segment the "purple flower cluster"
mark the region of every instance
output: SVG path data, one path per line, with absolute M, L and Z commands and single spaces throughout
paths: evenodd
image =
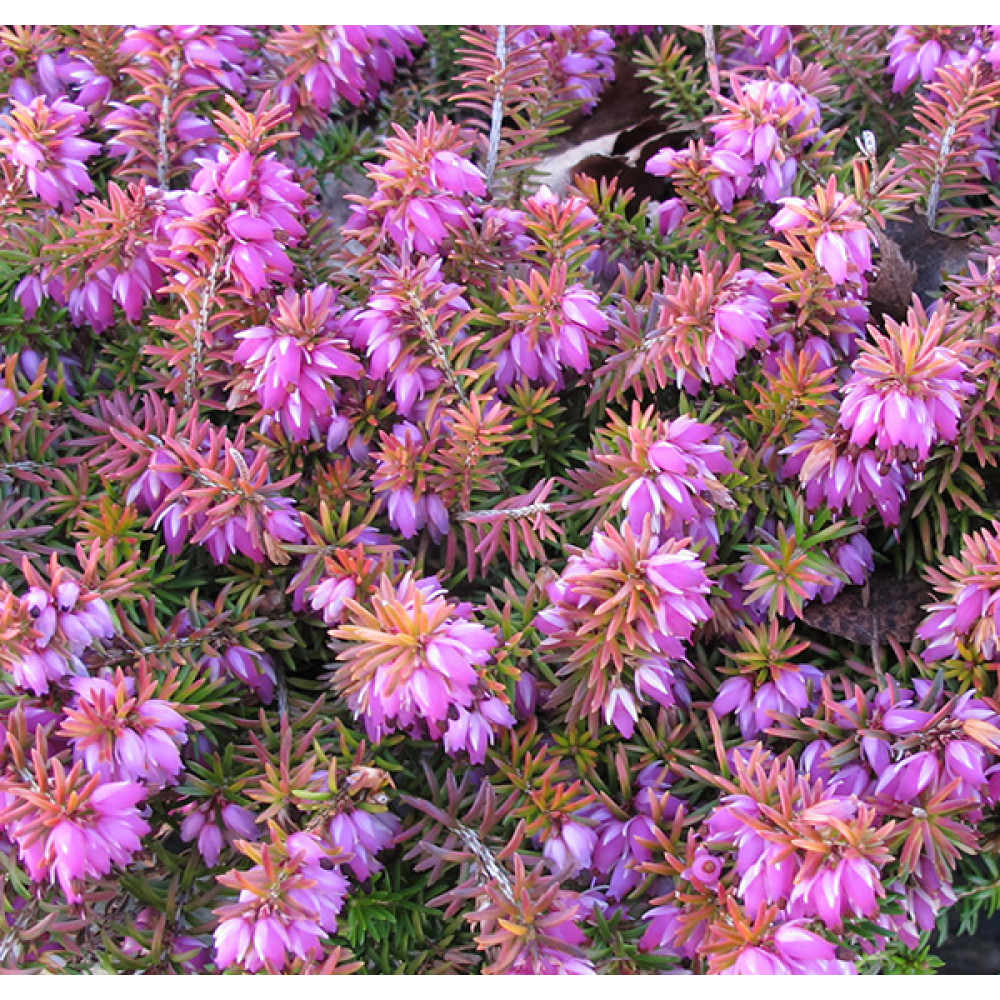
M 938 590 L 940 599 L 928 609 L 929 613 L 916 632 L 927 644 L 922 657 L 930 662 L 961 656 L 993 661 L 997 659 L 1000 643 L 1000 531 L 985 529 L 963 538 L 961 553 L 945 559 L 940 568 L 929 575 Z
M 917 462 L 922 464 L 928 459 L 933 445 L 940 441 L 954 441 L 957 436 L 962 401 L 974 388 L 965 378 L 966 366 L 962 357 L 963 344 L 948 344 L 944 338 L 946 310 L 938 310 L 925 322 L 912 311 L 906 323 L 898 324 L 890 318 L 886 318 L 886 334 L 871 330 L 873 343 L 862 344 L 860 354 L 853 364 L 854 373 L 844 386 L 839 421 L 849 431 L 851 446 L 864 447 L 873 441 L 878 450 L 887 455 L 914 455 Z
M 418 124 L 412 137 L 399 126 L 394 126 L 396 135 L 385 143 L 383 163 L 368 170 L 376 186 L 372 195 L 359 201 L 359 206 L 347 224 L 347 233 L 359 233 L 369 226 L 378 225 L 383 239 L 390 242 L 406 256 L 412 251 L 426 256 L 438 253 L 451 233 L 468 230 L 480 211 L 478 200 L 486 195 L 485 174 L 468 159 L 469 141 L 461 136 L 456 126 L 446 120 L 439 122 L 432 114 L 427 122 Z
M 80 888 L 82 881 L 106 876 L 114 866 L 126 867 L 141 846 L 141 838 L 150 830 L 138 807 L 147 794 L 142 786 L 129 781 L 105 782 L 97 775 L 84 775 L 81 762 L 67 772 L 58 760 L 43 762 L 35 755 L 35 782 L 31 785 L 0 778 L 0 828 L 16 846 L 32 881 L 58 883 L 70 903 L 82 900 Z
M 729 507 L 733 500 L 718 477 L 736 471 L 719 434 L 711 424 L 702 423 L 686 415 L 669 422 L 635 408 L 629 423 L 613 418 L 592 458 L 594 489 L 589 474 L 579 488 L 584 495 L 581 507 L 600 506 L 610 518 L 622 515 L 636 537 L 641 534 L 647 517 L 654 537 L 675 539 L 688 538 L 713 548 L 720 541 L 716 519 L 718 507 Z
M 293 441 L 327 438 L 329 448 L 346 438 L 335 408 L 337 388 L 334 378 L 359 379 L 363 374 L 363 367 L 350 351 L 343 327 L 343 317 L 338 315 L 335 291 L 325 284 L 302 294 L 287 291 L 279 297 L 268 325 L 254 327 L 237 335 L 241 343 L 234 355 L 234 361 L 245 365 L 254 376 L 253 387 L 264 411 L 280 424 L 286 435 Z
M 632 736 L 641 705 L 650 700 L 667 707 L 687 698 L 686 690 L 674 671 L 674 662 L 685 658 L 685 645 L 698 625 L 712 617 L 705 595 L 711 590 L 703 562 L 687 546 L 688 540 L 658 539 L 652 535 L 648 519 L 639 537 L 626 524 L 621 534 L 611 528 L 595 532 L 589 548 L 571 557 L 560 577 L 546 588 L 551 605 L 540 612 L 535 623 L 545 638 L 541 648 L 554 650 L 561 660 L 571 653 L 566 667 L 576 700 L 602 712 L 605 723 L 612 724 L 626 737 Z M 611 629 L 628 652 L 595 650 L 589 633 L 600 627 Z M 622 597 L 632 594 L 627 615 Z M 624 681 L 626 666 L 631 677 L 631 691 Z
M 15 100 L 10 111 L 0 117 L 0 151 L 23 172 L 31 193 L 47 204 L 67 212 L 72 209 L 81 193 L 88 194 L 95 189 L 87 171 L 85 162 L 100 151 L 100 144 L 80 137 L 90 121 L 85 109 L 60 96 L 50 102 L 40 95 L 25 105 Z
M 965 33 L 960 29 L 943 27 L 899 25 L 888 45 L 888 71 L 893 74 L 893 93 L 903 93 L 919 79 L 923 83 L 933 82 L 940 67 L 960 64 L 966 57 L 966 45 L 962 37 Z
M 373 598 L 371 611 L 351 602 L 348 622 L 330 633 L 349 642 L 333 680 L 356 715 L 362 717 L 369 735 L 374 739 L 396 730 L 430 734 L 433 738 L 444 739 L 450 752 L 465 750 L 481 762 L 499 727 L 508 728 L 515 722 L 504 700 L 487 690 L 481 673 L 498 642 L 494 632 L 472 619 L 471 605 L 450 603 L 435 577 L 416 581 L 408 574 L 396 586 L 385 578 Z
M 418 414 L 423 398 L 440 385 L 444 377 L 439 369 L 429 362 L 427 355 L 434 357 L 440 330 L 450 341 L 452 328 L 457 327 L 470 308 L 459 285 L 442 280 L 442 260 L 437 257 L 391 268 L 388 274 L 376 283 L 365 308 L 345 319 L 345 328 L 357 350 L 365 352 L 368 360 L 368 375 L 378 379 L 385 379 L 396 400 L 397 412 L 404 417 Z
M 68 738 L 73 748 L 74 759 L 83 761 L 88 771 L 107 781 L 138 782 L 153 788 L 175 783 L 182 768 L 179 748 L 187 742 L 186 721 L 171 702 L 150 696 L 152 689 L 146 684 L 138 692 L 135 679 L 119 672 L 113 677 L 77 677 L 70 684 L 77 697 L 65 709 L 60 734 Z
M 221 920 L 215 932 L 215 960 L 220 970 L 236 965 L 252 974 L 263 969 L 272 974 L 280 973 L 292 954 L 306 960 L 321 954 L 320 942 L 337 928 L 337 918 L 347 893 L 348 883 L 337 864 L 330 864 L 330 850 L 316 837 L 307 833 L 295 833 L 260 847 L 241 842 L 239 848 L 259 863 L 246 872 L 233 872 L 219 878 L 223 883 L 240 890 L 237 902 L 216 911 Z
M 511 46 L 534 49 L 548 65 L 551 77 L 563 98 L 581 102 L 583 112 L 588 112 L 593 109 L 605 85 L 614 79 L 614 39 L 605 29 L 562 25 L 539 25 L 521 30 L 511 38 Z
M 771 219 L 771 227 L 778 233 L 805 239 L 813 250 L 818 263 L 836 285 L 857 285 L 864 289 L 866 273 L 872 269 L 871 234 L 861 218 L 860 208 L 853 198 L 842 194 L 836 190 L 835 182 L 832 178 L 827 189 L 817 188 L 817 193 L 809 198 L 787 197 L 780 199 L 783 208 Z
M 30 622 L 31 642 L 23 652 L 13 657 L 10 667 L 14 685 L 40 695 L 47 693 L 52 683 L 68 675 L 77 675 L 85 672 L 81 656 L 96 639 L 111 639 L 117 632 L 108 606 L 97 594 L 84 594 L 78 582 L 56 569 L 46 587 L 39 578 L 20 600 L 21 614 Z
M 719 98 L 725 111 L 713 119 L 714 146 L 711 153 L 712 162 L 731 178 L 734 197 L 740 198 L 752 189 L 769 202 L 776 202 L 790 195 L 801 155 L 820 139 L 820 106 L 815 97 L 788 81 L 756 80 L 741 83 L 737 80 L 733 84 L 733 99 Z M 660 166 L 655 157 L 649 165 Z
M 216 796 L 211 799 L 191 802 L 181 809 L 182 820 L 179 832 L 184 841 L 196 841 L 198 851 L 209 866 L 214 867 L 218 862 L 224 846 L 234 847 L 238 839 L 253 841 L 258 838 L 257 824 L 254 814 L 244 807 Z
M 814 510 L 826 506 L 837 513 L 847 508 L 855 517 L 862 517 L 868 510 L 876 509 L 887 526 L 898 525 L 907 486 L 911 477 L 897 462 L 869 449 L 851 447 L 844 434 L 833 433 L 821 420 L 815 420 L 799 434 L 785 452 L 789 457 L 783 467 L 783 476 L 797 475 L 804 486 L 807 505 Z
M 323 25 L 319 26 L 285 26 L 271 42 L 275 54 L 284 60 L 283 77 L 276 89 L 278 98 L 294 109 L 305 108 L 327 115 L 339 99 L 359 107 L 379 93 L 384 85 L 392 81 L 399 61 L 413 61 L 411 49 L 423 43 L 424 39 L 419 29 L 412 25 Z
M 243 27 L 232 25 L 148 25 L 131 27 L 127 30 L 120 49 L 122 53 L 137 57 L 137 64 L 154 69 L 158 64 L 147 57 L 167 50 L 176 51 L 178 58 L 178 80 L 188 89 L 209 88 L 213 90 L 219 88 L 237 94 L 243 94 L 247 89 L 246 79 L 248 58 L 247 51 L 255 46 L 253 34 Z
M 216 253 L 224 253 L 226 269 L 245 298 L 252 299 L 255 294 L 276 283 L 287 284 L 295 270 L 284 248 L 295 244 L 306 232 L 299 219 L 308 196 L 295 179 L 292 169 L 286 166 L 272 153 L 257 156 L 245 149 L 238 152 L 223 148 L 212 158 L 199 159 L 200 168 L 191 181 L 190 189 L 168 200 L 169 220 L 165 227 L 170 239 L 168 258 L 160 261 L 164 266 L 182 264 L 201 250 L 206 224 L 213 227 L 212 237 L 222 241 Z

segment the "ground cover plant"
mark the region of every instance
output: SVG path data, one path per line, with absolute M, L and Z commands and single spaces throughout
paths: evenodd
M 992 27 L 38 26 L 0 29 L 0 966 L 5 972 L 645 974 L 933 973 L 942 935 L 970 931 L 1000 904 L 1000 648 L 1000 293 L 996 273 L 1000 30 Z

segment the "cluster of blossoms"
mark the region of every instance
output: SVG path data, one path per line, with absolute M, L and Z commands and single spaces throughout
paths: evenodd
M 75 759 L 83 761 L 91 774 L 99 775 L 103 780 L 140 782 L 153 787 L 175 783 L 181 769 L 180 746 L 187 742 L 186 722 L 173 704 L 161 698 L 150 697 L 156 692 L 156 686 L 140 676 L 140 682 L 118 670 L 113 677 L 77 677 L 70 684 L 77 697 L 64 711 L 65 718 L 59 733 L 71 742 Z
M 432 115 L 427 123 L 419 124 L 413 137 L 397 125 L 395 136 L 385 141 L 383 164 L 369 170 L 369 177 L 376 185 L 375 192 L 365 200 L 348 221 L 347 233 L 359 232 L 371 225 L 379 225 L 383 239 L 391 242 L 400 249 L 428 255 L 438 252 L 449 234 L 469 228 L 477 212 L 477 200 L 486 195 L 485 175 L 468 158 L 469 140 L 461 137 L 456 126 L 447 120 L 440 122 Z
M 336 865 L 329 863 L 331 852 L 317 838 L 306 833 L 297 833 L 284 838 L 276 836 L 271 843 L 260 846 L 239 841 L 238 848 L 257 864 L 252 868 L 220 877 L 222 883 L 240 891 L 238 901 L 219 910 L 220 922 L 215 932 L 215 961 L 221 970 L 236 964 L 252 974 L 262 969 L 275 975 L 285 967 L 289 953 L 304 959 L 319 956 L 322 938 L 337 929 L 337 919 L 348 890 L 347 880 Z
M 280 296 L 270 324 L 251 328 L 237 335 L 242 342 L 234 354 L 234 361 L 245 365 L 254 376 L 253 388 L 264 411 L 272 414 L 290 440 L 325 439 L 331 449 L 345 437 L 335 406 L 337 389 L 334 378 L 360 379 L 364 369 L 351 352 L 343 331 L 343 317 L 338 315 L 335 291 L 325 284 L 300 295 L 289 290 Z
M 518 226 L 525 231 L 520 251 L 539 263 L 530 270 L 527 282 L 519 278 L 511 279 L 500 291 L 508 308 L 498 316 L 509 325 L 509 331 L 493 342 L 499 347 L 495 380 L 502 389 L 524 379 L 534 382 L 542 381 L 562 387 L 566 368 L 581 374 L 591 368 L 591 350 L 602 345 L 610 323 L 601 309 L 598 295 L 574 278 L 584 270 L 576 262 L 597 251 L 590 241 L 597 218 L 584 199 L 572 196 L 561 200 L 544 185 L 524 203 Z M 548 268 L 542 263 L 555 258 Z
M 820 107 L 816 98 L 788 81 L 754 80 L 742 85 L 734 81 L 733 98 L 723 100 L 724 112 L 715 118 L 713 128 L 715 142 L 711 154 L 712 161 L 731 178 L 735 197 L 741 198 L 750 190 L 759 191 L 765 201 L 776 202 L 790 195 L 803 152 L 820 139 Z M 648 165 L 654 174 L 660 161 L 655 158 Z
M 593 109 L 605 85 L 614 79 L 614 40 L 605 29 L 563 25 L 540 25 L 522 29 L 511 40 L 513 46 L 535 51 L 549 66 L 549 72 L 561 96 L 566 99 L 580 102 L 585 112 Z
M 897 525 L 909 483 L 920 475 L 938 442 L 952 442 L 958 437 L 961 406 L 973 388 L 965 376 L 968 369 L 967 344 L 956 340 L 947 332 L 947 310 L 937 310 L 929 317 L 911 309 L 904 324 L 886 317 L 884 334 L 871 329 L 871 341 L 859 343 L 850 378 L 842 385 L 838 424 L 832 429 L 819 419 L 811 422 L 785 450 L 784 476 L 797 475 L 805 488 L 809 507 L 828 506 L 837 512 L 848 508 L 856 517 L 876 508 L 886 525 Z
M 996 531 L 983 530 L 965 538 L 960 555 L 948 557 L 931 576 L 941 599 L 930 607 L 930 612 L 917 632 L 927 645 L 922 656 L 931 661 L 964 655 L 995 662 L 1000 648 L 997 639 L 998 615 L 997 610 L 1000 593 L 1000 547 Z
M 796 662 L 794 658 L 808 648 L 808 641 L 793 641 L 793 628 L 781 629 L 773 618 L 766 627 L 744 628 L 739 635 L 740 651 L 726 653 L 735 665 L 737 673 L 723 682 L 713 703 L 713 710 L 721 717 L 731 713 L 736 713 L 742 735 L 748 739 L 754 738 L 774 723 L 778 714 L 801 715 L 818 707 L 822 671 L 812 664 Z
M 806 199 L 791 197 L 781 198 L 782 209 L 771 219 L 771 227 L 787 239 L 802 242 L 812 251 L 816 260 L 835 285 L 851 284 L 864 286 L 865 276 L 872 268 L 872 235 L 862 219 L 860 207 L 853 198 L 838 191 L 833 178 L 825 188 L 817 187 L 813 195 Z
M 844 386 L 839 422 L 850 433 L 850 444 L 862 448 L 873 440 L 877 449 L 885 455 L 912 455 L 921 466 L 928 459 L 933 445 L 940 441 L 950 442 L 956 440 L 962 401 L 974 388 L 964 377 L 967 368 L 962 357 L 963 344 L 943 342 L 945 335 L 946 311 L 940 310 L 923 322 L 911 311 L 907 323 L 899 324 L 887 317 L 885 335 L 872 331 L 873 343 L 861 345 L 859 357 L 853 362 L 853 375 Z
M 470 307 L 457 283 L 442 281 L 442 260 L 435 257 L 396 267 L 387 263 L 387 273 L 375 286 L 365 308 L 345 319 L 344 328 L 355 347 L 367 357 L 367 375 L 384 380 L 395 396 L 397 414 L 407 418 L 416 411 L 427 394 L 440 386 L 446 374 L 429 362 L 443 358 L 441 340 L 461 340 L 461 327 Z
M 347 622 L 330 633 L 336 638 L 354 643 L 345 650 L 333 681 L 353 711 L 363 717 L 367 729 L 374 739 L 389 731 L 404 730 L 443 739 L 450 753 L 467 750 L 474 761 L 483 761 L 487 745 L 495 738 L 497 729 L 511 726 L 514 720 L 505 699 L 490 686 L 484 670 L 498 641 L 490 629 L 472 619 L 471 605 L 450 603 L 436 578 L 415 580 L 407 574 L 397 585 L 385 578 L 371 599 L 371 611 L 351 602 Z
M 765 274 L 741 267 L 738 255 L 725 267 L 703 255 L 700 270 L 694 271 L 684 268 L 680 274 L 667 276 L 656 302 L 655 323 L 647 333 L 645 350 L 654 349 L 668 361 L 675 371 L 678 383 L 691 393 L 696 392 L 701 381 L 716 385 L 729 383 L 735 378 L 738 364 L 750 351 L 764 348 L 770 343 L 770 328 L 775 316 L 774 293 Z
M 543 647 L 553 648 L 557 661 L 567 660 L 558 673 L 565 678 L 552 697 L 571 702 L 571 716 L 603 715 L 604 721 L 615 726 L 627 738 L 633 732 L 641 705 L 651 700 L 667 708 L 688 696 L 674 670 L 676 661 L 685 658 L 685 645 L 698 625 L 712 617 L 705 597 L 710 587 L 703 562 L 687 547 L 688 539 L 659 541 L 653 534 L 648 518 L 638 536 L 627 523 L 620 532 L 611 527 L 596 533 L 588 549 L 571 557 L 562 575 L 547 588 L 551 605 L 538 615 L 538 625 L 546 637 Z
M 100 151 L 99 144 L 80 136 L 90 122 L 85 109 L 62 97 L 50 102 L 40 95 L 25 105 L 15 101 L 11 110 L 0 118 L 0 150 L 22 173 L 31 193 L 47 205 L 66 212 L 72 209 L 81 194 L 88 194 L 95 189 L 87 170 L 86 162 Z
M 279 61 L 282 76 L 276 87 L 278 98 L 307 120 L 327 114 L 336 102 L 342 100 L 359 107 L 377 94 L 394 78 L 397 62 L 413 60 L 412 49 L 425 41 L 417 26 L 316 25 L 312 26 L 286 26 L 270 40 L 271 49 Z
M 887 45 L 889 56 L 887 70 L 893 74 L 893 93 L 902 93 L 919 81 L 926 84 L 935 80 L 941 67 L 958 65 L 983 57 L 995 64 L 997 56 L 997 39 L 995 26 L 983 26 L 955 27 L 900 25 Z
M 156 260 L 163 252 L 165 241 L 159 222 L 163 202 L 159 191 L 141 182 L 129 184 L 126 190 L 109 183 L 106 203 L 94 197 L 81 205 L 61 244 L 65 256 L 54 271 L 43 276 L 33 275 L 23 280 L 16 293 L 30 318 L 37 311 L 43 293 L 51 296 L 60 305 L 67 304 L 74 325 L 88 324 L 98 333 L 114 324 L 116 306 L 120 307 L 132 324 L 139 323 L 150 300 L 163 287 L 163 272 Z M 92 261 L 89 271 L 77 270 L 70 265 L 85 256 Z
M 826 696 L 831 714 L 843 728 L 843 748 L 854 745 L 852 762 L 826 739 L 813 742 L 802 758 L 803 774 L 790 761 L 773 760 L 760 744 L 734 756 L 734 779 L 718 781 L 727 793 L 670 863 L 676 879 L 671 903 L 658 911 L 659 933 L 647 935 L 646 946 L 660 950 L 671 947 L 706 960 L 710 971 L 764 974 L 851 973 L 855 962 L 840 956 L 831 941 L 831 931 L 846 943 L 845 930 L 854 920 L 869 920 L 915 945 L 920 931 L 932 928 L 940 904 L 952 901 L 947 879 L 960 850 L 968 846 L 968 827 L 945 819 L 982 797 L 991 802 L 984 775 L 990 751 L 995 750 L 995 714 L 969 697 L 947 702 L 936 711 L 926 684 L 915 694 L 923 708 L 916 708 L 913 692 L 887 689 L 870 702 L 861 694 L 840 704 Z M 882 903 L 891 893 L 903 899 L 904 913 L 882 913 Z M 845 761 L 835 771 L 825 764 L 837 754 Z M 942 824 L 940 837 L 928 835 L 935 824 Z M 660 870 L 656 862 L 644 864 L 645 870 Z M 855 938 L 855 957 L 864 945 Z
M 169 234 L 168 263 L 182 263 L 200 254 L 206 234 L 220 241 L 215 251 L 216 267 L 223 266 L 236 282 L 243 296 L 249 298 L 274 283 L 287 283 L 293 274 L 293 265 L 285 250 L 306 233 L 299 219 L 308 196 L 295 179 L 292 170 L 280 162 L 273 152 L 258 156 L 245 149 L 238 152 L 222 149 L 214 158 L 200 160 L 200 169 L 192 179 L 190 188 L 169 204 L 165 228 Z
M 232 440 L 223 428 L 216 428 L 208 421 L 190 421 L 184 435 L 159 434 L 162 411 L 145 411 L 152 431 L 131 423 L 125 412 L 112 405 L 108 411 L 111 421 L 122 421 L 115 449 L 100 456 L 108 470 L 128 470 L 127 500 L 149 513 L 151 522 L 162 529 L 168 552 L 177 555 L 189 540 L 205 546 L 219 565 L 238 552 L 256 563 L 288 561 L 281 548 L 286 543 L 298 543 L 304 539 L 301 521 L 292 499 L 282 493 L 287 481 L 270 482 L 269 453 L 263 446 L 251 451 L 245 446 L 245 427 Z
M 94 641 L 111 639 L 117 631 L 107 603 L 96 593 L 88 592 L 52 557 L 47 582 L 26 562 L 24 569 L 30 588 L 20 598 L 8 590 L 4 595 L 5 611 L 12 627 L 0 657 L 16 688 L 28 690 L 37 695 L 47 694 L 52 684 L 65 677 L 83 674 L 85 670 L 81 657 Z
M 17 848 L 33 882 L 57 881 L 69 903 L 82 900 L 81 884 L 85 879 L 99 878 L 109 873 L 113 866 L 127 866 L 141 846 L 141 839 L 150 830 L 138 807 L 147 794 L 144 787 L 131 781 L 104 782 L 100 776 L 87 774 L 81 761 L 68 770 L 58 759 L 47 761 L 40 746 L 33 751 L 32 784 L 0 777 L 0 827 Z
M 690 539 L 714 547 L 720 541 L 715 509 L 732 505 L 731 497 L 719 477 L 736 471 L 715 428 L 684 415 L 670 422 L 654 415 L 652 409 L 642 411 L 636 406 L 628 423 L 613 415 L 607 427 L 599 433 L 600 446 L 593 452 L 589 468 L 574 475 L 582 509 L 599 508 L 605 517 L 622 517 L 635 535 L 641 535 L 644 523 L 648 518 L 653 535 L 662 539 Z

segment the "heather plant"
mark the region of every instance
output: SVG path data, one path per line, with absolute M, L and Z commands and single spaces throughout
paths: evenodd
M 1000 528 L 1000 294 L 997 283 L 1000 28 L 993 26 L 141 26 L 0 27 L 0 971 L 150 974 L 868 974 L 935 971 L 939 944 L 1000 908 Z M 612 136 L 611 154 L 592 156 L 589 140 Z

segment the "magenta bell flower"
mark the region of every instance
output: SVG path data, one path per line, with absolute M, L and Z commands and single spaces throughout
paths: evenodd
M 240 890 L 238 902 L 215 911 L 222 919 L 214 932 L 216 963 L 221 970 L 237 964 L 251 974 L 264 969 L 273 974 L 280 973 L 292 955 L 305 959 L 319 957 L 325 936 L 336 931 L 337 919 L 347 893 L 348 882 L 336 864 L 329 864 L 329 850 L 314 836 L 307 833 L 296 833 L 263 846 L 239 842 L 240 850 L 259 863 L 247 872 L 234 871 L 218 878 L 223 884 Z
M 212 799 L 190 803 L 181 808 L 181 812 L 184 816 L 179 832 L 184 841 L 197 840 L 197 848 L 209 867 L 214 867 L 218 862 L 223 846 L 232 846 L 237 839 L 256 840 L 258 835 L 256 819 L 251 811 L 243 807 L 216 797 Z
M 83 761 L 89 771 L 105 779 L 144 782 L 155 788 L 175 783 L 182 768 L 179 748 L 187 742 L 187 720 L 166 700 L 149 697 L 156 685 L 143 678 L 140 682 L 119 672 L 112 677 L 77 677 L 70 683 L 77 697 L 65 710 L 65 720 L 59 732 L 68 737 L 73 746 L 75 759 Z

